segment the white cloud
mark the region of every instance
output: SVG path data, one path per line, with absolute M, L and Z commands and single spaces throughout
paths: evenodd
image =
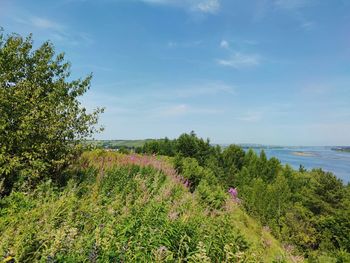
M 229 49 L 229 45 L 228 41 L 224 40 L 223 39 L 220 43 L 220 47 L 223 48 L 227 49 L 228 47 Z
M 258 44 L 257 43 L 257 42 L 249 40 L 231 41 L 230 42 L 224 39 L 220 41 L 220 48 L 224 49 L 229 55 L 227 59 L 217 59 L 216 61 L 219 65 L 223 66 L 232 67 L 237 69 L 241 68 L 257 66 L 260 64 L 261 60 L 261 56 L 257 54 L 253 53 L 248 53 L 237 51 L 237 50 L 244 49 L 244 51 L 247 47 Z M 236 50 L 232 49 L 230 45 L 232 42 L 235 44 Z
M 241 68 L 251 67 L 258 66 L 261 62 L 261 58 L 259 55 L 255 54 L 246 54 L 239 52 L 235 52 L 227 59 L 218 59 L 217 62 L 219 65 L 231 67 L 238 69 Z
M 45 18 L 34 16 L 35 17 L 31 17 L 30 20 L 31 24 L 35 27 L 43 29 L 50 29 L 54 30 L 61 31 L 63 30 L 63 26 L 55 22 Z
M 149 4 L 162 5 L 166 5 L 183 8 L 189 11 L 196 12 L 211 14 L 214 14 L 218 12 L 220 8 L 220 1 L 218 0 L 138 0 Z
M 315 23 L 311 21 L 305 21 L 305 22 L 301 24 L 301 26 L 304 30 L 309 31 L 307 30 L 311 30 L 315 27 Z
M 17 16 L 13 16 L 12 19 L 16 22 L 30 27 L 33 28 L 41 30 L 49 30 L 53 32 L 58 32 L 63 33 L 65 29 L 65 28 L 62 24 L 58 23 L 57 22 L 43 17 L 33 16 L 20 16 L 22 17 Z
M 209 0 L 205 1 L 199 1 L 199 3 L 198 4 L 194 6 L 194 8 L 201 11 L 201 12 L 208 13 L 215 13 L 219 10 L 220 6 L 220 4 L 218 0 Z

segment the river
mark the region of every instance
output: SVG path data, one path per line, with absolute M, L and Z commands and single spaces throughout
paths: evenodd
M 343 152 L 332 150 L 332 147 L 260 147 L 255 147 L 253 148 L 258 154 L 263 148 L 268 158 L 275 157 L 279 159 L 283 164 L 290 164 L 293 168 L 298 169 L 301 164 L 307 169 L 317 168 L 321 168 L 325 171 L 333 172 L 338 178 L 342 179 L 345 184 L 350 182 L 350 152 Z

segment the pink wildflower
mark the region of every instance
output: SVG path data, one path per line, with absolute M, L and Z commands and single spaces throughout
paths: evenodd
M 186 187 L 189 187 L 190 186 L 190 182 L 186 179 L 184 183 L 185 188 Z
M 231 196 L 234 200 L 237 198 L 238 192 L 236 188 L 232 188 L 231 186 L 228 191 Z

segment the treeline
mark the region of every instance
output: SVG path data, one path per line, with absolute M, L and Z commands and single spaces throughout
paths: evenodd
M 321 169 L 306 170 L 302 167 L 298 170 L 294 170 L 288 165 L 283 166 L 277 158 L 268 159 L 263 149 L 258 156 L 252 149 L 245 152 L 240 146 L 232 145 L 224 149 L 218 146 L 212 146 L 209 141 L 197 137 L 195 132 L 189 134 L 182 134 L 179 138 L 172 140 L 166 139 L 156 140 L 145 143 L 143 147 L 136 149 L 140 153 L 172 156 L 177 170 L 189 180 L 192 191 L 196 191 L 203 195 L 203 199 L 210 203 L 215 207 L 222 205 L 223 199 L 222 189 L 236 188 L 242 204 L 250 215 L 256 218 L 264 225 L 282 242 L 290 245 L 289 249 L 296 249 L 304 254 L 311 261 L 323 258 L 327 260 L 336 259 L 340 262 L 349 262 L 350 258 L 350 186 L 345 184 L 330 172 L 325 172 Z

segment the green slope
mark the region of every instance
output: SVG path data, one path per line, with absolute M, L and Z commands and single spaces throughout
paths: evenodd
M 143 140 L 89 140 L 85 141 L 86 144 L 91 145 L 98 148 L 114 149 L 123 148 L 121 147 L 129 148 L 133 148 L 142 147 L 145 143 L 154 140 L 152 139 L 145 139 Z
M 14 193 L 0 201 L 0 259 L 14 259 L 18 262 L 285 262 L 289 262 L 292 258 L 268 232 L 243 212 L 239 205 L 228 198 L 226 204 L 220 210 L 213 210 L 200 200 L 196 193 L 190 193 L 181 180 L 166 160 L 154 157 L 130 156 L 108 152 L 97 151 L 86 153 L 73 173 L 70 182 L 62 190 L 53 188 L 50 183 L 43 184 L 31 194 Z

